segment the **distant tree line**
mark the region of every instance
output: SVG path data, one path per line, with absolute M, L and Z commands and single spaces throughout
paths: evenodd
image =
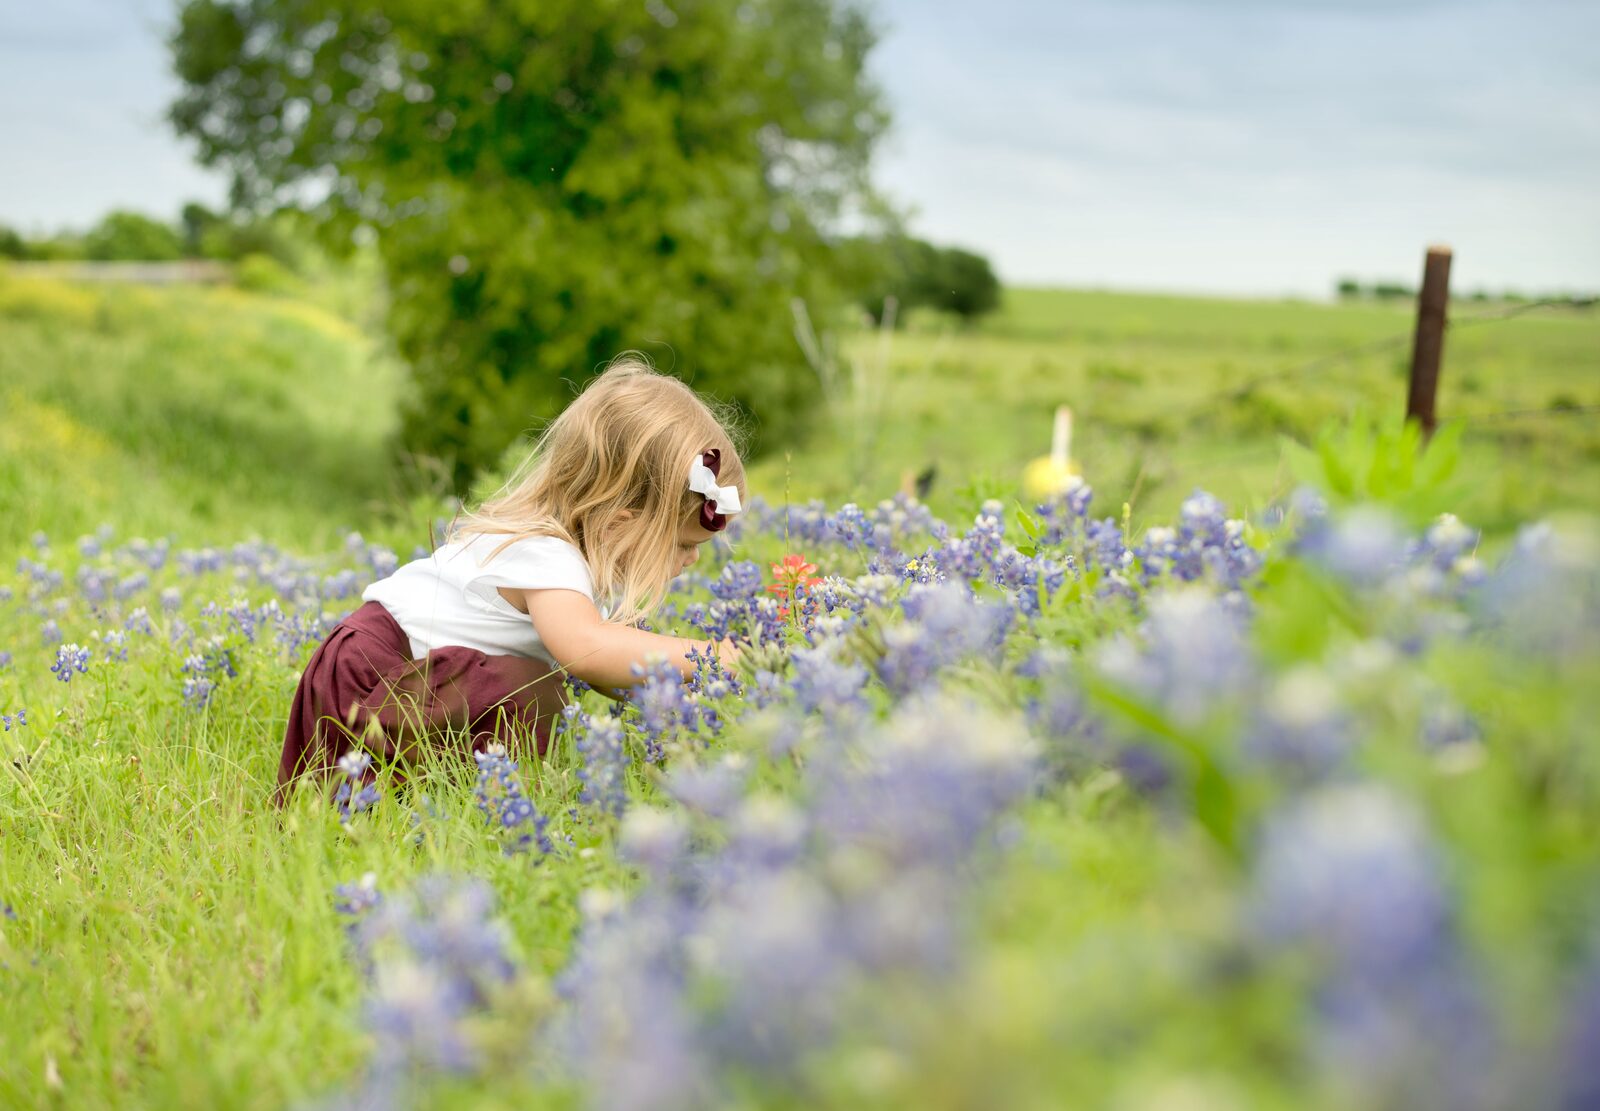
M 1470 291 L 1453 291 L 1452 299 L 1476 302 L 1528 303 L 1533 302 L 1566 302 L 1578 307 L 1589 307 L 1597 301 L 1597 294 L 1568 291 L 1533 293 L 1511 289 L 1493 290 L 1479 287 Z M 1418 293 L 1417 288 L 1400 282 L 1388 281 L 1361 282 L 1352 278 L 1340 278 L 1336 284 L 1336 295 L 1342 300 L 1402 301 L 1414 299 Z
M 875 323 L 882 323 L 890 297 L 895 301 L 895 324 L 903 323 L 907 312 L 921 307 L 950 313 L 969 323 L 999 306 L 1001 286 L 987 258 L 958 247 L 939 247 L 922 240 L 903 235 L 877 238 L 859 237 L 847 241 L 841 246 L 853 278 L 851 291 L 856 301 Z
M 294 271 L 307 244 L 288 218 L 231 215 L 217 212 L 193 202 L 184 205 L 175 224 L 135 211 L 113 210 L 84 232 L 67 231 L 31 238 L 0 224 L 0 257 L 18 260 L 53 261 L 175 261 L 187 258 L 237 262 L 254 255 L 269 258 Z
M 298 270 L 301 257 L 310 245 L 308 234 L 290 216 L 264 217 L 216 212 L 197 202 L 185 203 L 175 224 L 129 210 L 113 210 L 83 233 L 69 231 L 29 239 L 13 229 L 0 224 L 0 257 L 18 260 L 170 261 L 192 259 L 238 262 L 255 255 L 271 259 L 292 272 Z M 947 312 L 969 323 L 998 307 L 1001 285 L 986 257 L 957 247 L 940 247 L 911 236 L 851 237 L 840 244 L 847 291 L 874 323 L 882 323 L 888 299 L 895 299 L 897 326 L 909 311 L 920 308 Z

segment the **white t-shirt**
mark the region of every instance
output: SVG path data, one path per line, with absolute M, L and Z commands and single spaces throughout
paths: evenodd
M 494 550 L 506 541 L 505 534 L 480 534 L 442 546 L 430 556 L 407 563 L 391 575 L 368 586 L 361 598 L 383 604 L 408 636 L 414 658 L 424 658 L 434 647 L 463 646 L 489 654 L 534 657 L 555 665 L 528 615 L 518 610 L 499 593 L 498 588 L 574 590 L 594 601 L 591 573 L 579 549 L 557 537 L 537 536 L 514 541 L 496 555 Z

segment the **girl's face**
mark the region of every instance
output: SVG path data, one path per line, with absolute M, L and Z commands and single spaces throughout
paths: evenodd
M 696 562 L 699 556 L 701 545 L 716 535 L 702 526 L 697 513 L 693 518 L 681 525 L 677 535 L 677 554 L 680 561 L 676 574 L 681 574 Z

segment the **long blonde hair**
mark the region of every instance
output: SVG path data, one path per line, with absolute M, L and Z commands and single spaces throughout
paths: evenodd
M 494 555 L 517 540 L 532 536 L 556 536 L 578 546 L 590 569 L 597 596 L 610 604 L 607 620 L 632 624 L 658 606 L 679 566 L 677 533 L 699 511 L 704 499 L 687 488 L 690 464 L 702 451 L 720 449 L 719 484 L 736 486 L 744 497 L 745 473 L 727 416 L 722 418 L 681 381 L 653 370 L 640 354 L 629 352 L 615 358 L 540 435 L 526 461 L 497 493 L 453 524 L 448 537 L 453 541 L 481 534 L 505 534 Z

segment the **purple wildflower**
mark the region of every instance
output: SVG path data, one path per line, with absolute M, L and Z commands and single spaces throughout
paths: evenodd
M 701 719 L 700 708 L 694 696 L 687 688 L 677 667 L 665 660 L 658 660 L 644 666 L 635 665 L 632 672 L 642 680 L 628 690 L 629 701 L 637 709 L 637 719 L 646 744 L 645 760 L 650 763 L 658 763 L 665 754 L 665 744 L 683 731 L 692 731 L 698 727 Z
M 538 813 L 522 786 L 515 762 L 507 754 L 504 745 L 492 744 L 483 752 L 473 754 L 479 769 L 475 794 L 478 808 L 495 831 L 504 837 L 502 848 L 506 854 L 522 853 L 534 846 L 544 853 L 553 852 L 553 846 L 546 833 L 548 819 Z
M 1472 1106 L 1492 1103 L 1493 1031 L 1456 934 L 1452 903 L 1442 878 L 1442 864 L 1419 814 L 1395 795 L 1374 785 L 1334 786 L 1305 797 L 1266 825 L 1256 869 L 1253 920 L 1256 931 L 1272 944 L 1311 948 L 1326 964 L 1315 1018 L 1316 1050 L 1333 1075 L 1373 1095 L 1383 1095 L 1409 1105 Z
M 615 817 L 621 817 L 627 805 L 626 772 L 630 759 L 625 750 L 622 723 L 612 714 L 591 715 L 582 712 L 576 703 L 571 703 L 564 710 L 566 724 L 575 734 L 575 747 L 584 764 L 577 773 L 582 784 L 581 801 Z
M 352 817 L 368 809 L 381 799 L 381 794 L 375 783 L 371 781 L 372 757 L 368 754 L 358 750 L 352 750 L 339 758 L 338 767 L 344 778 L 335 793 L 334 800 L 338 810 L 341 824 L 348 824 Z
M 87 673 L 90 656 L 90 650 L 75 643 L 69 643 L 58 648 L 55 661 L 50 668 L 60 682 L 70 682 L 74 672 Z

